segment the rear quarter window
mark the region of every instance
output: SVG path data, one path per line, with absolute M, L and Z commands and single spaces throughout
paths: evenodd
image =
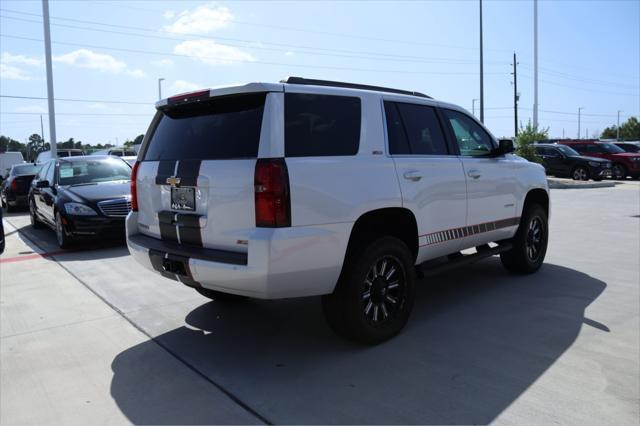
M 361 103 L 360 98 L 354 97 L 328 95 L 285 93 L 285 157 L 333 156 L 344 156 L 355 155 L 359 149 L 361 120 Z
M 232 96 L 183 105 L 158 112 L 158 120 L 142 159 L 148 161 L 173 160 L 206 160 L 252 158 L 257 158 L 266 93 Z

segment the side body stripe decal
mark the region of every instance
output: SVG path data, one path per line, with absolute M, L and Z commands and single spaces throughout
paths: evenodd
M 421 247 L 440 243 L 458 239 L 507 227 L 518 225 L 520 222 L 520 216 L 491 222 L 485 223 L 440 231 L 422 235 L 419 237 L 426 237 L 426 243 L 421 245 Z

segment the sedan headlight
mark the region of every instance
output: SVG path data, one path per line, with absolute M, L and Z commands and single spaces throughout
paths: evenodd
M 599 162 L 589 161 L 588 164 L 592 167 L 597 167 L 595 168 L 600 167 L 605 165 Z
M 79 203 L 75 203 L 71 202 L 66 204 L 65 202 L 64 207 L 67 214 L 83 216 L 92 216 L 97 215 L 96 211 L 90 207 L 86 205 Z

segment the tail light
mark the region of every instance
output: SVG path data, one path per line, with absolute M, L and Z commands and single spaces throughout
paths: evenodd
M 137 191 L 136 184 L 138 168 L 141 162 L 136 161 L 132 169 L 131 178 L 131 203 L 132 211 L 138 211 L 137 195 Z
M 289 182 L 286 164 L 283 158 L 275 159 L 258 159 L 255 169 L 254 181 L 255 189 L 255 205 L 256 227 L 286 227 L 291 226 L 290 199 Z
M 13 179 L 11 183 L 10 187 L 12 191 L 16 191 L 18 190 L 17 181 L 16 179 Z

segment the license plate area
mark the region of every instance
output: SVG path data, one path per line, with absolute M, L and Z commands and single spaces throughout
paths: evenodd
M 195 202 L 195 188 L 189 187 L 181 188 L 171 187 L 171 208 L 175 210 L 188 211 L 195 211 L 196 207 Z

